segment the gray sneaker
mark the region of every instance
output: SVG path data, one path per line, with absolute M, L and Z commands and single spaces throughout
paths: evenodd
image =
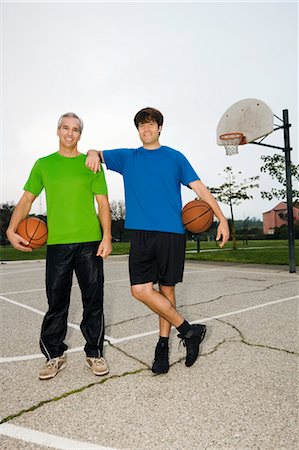
M 66 358 L 65 354 L 64 354 L 59 357 L 54 358 L 47 361 L 41 369 L 39 373 L 39 379 L 43 380 L 48 379 L 55 377 L 57 373 L 61 370 L 66 367 Z
M 107 361 L 103 358 L 105 357 L 87 357 L 86 360 L 86 364 L 91 370 L 95 375 L 100 376 L 105 375 L 109 373 L 109 367 Z

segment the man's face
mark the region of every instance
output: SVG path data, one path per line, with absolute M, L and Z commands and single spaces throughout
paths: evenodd
M 68 148 L 75 148 L 81 136 L 80 129 L 80 123 L 78 119 L 71 117 L 65 117 L 62 121 L 60 128 L 58 128 L 57 133 L 61 145 Z
M 162 127 L 158 126 L 157 122 L 153 121 L 148 121 L 150 122 L 140 123 L 138 125 L 138 132 L 141 140 L 143 144 L 148 145 L 154 144 L 158 142 L 159 140 L 159 135 L 161 131 Z

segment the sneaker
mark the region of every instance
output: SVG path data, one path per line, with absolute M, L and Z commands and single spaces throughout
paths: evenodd
M 179 334 L 178 337 L 182 340 L 187 352 L 186 357 L 185 366 L 189 367 L 193 365 L 197 358 L 199 353 L 199 347 L 205 336 L 206 330 L 206 326 L 201 324 L 191 325 L 191 328 L 186 335 Z
M 169 371 L 169 361 L 168 357 L 169 353 L 168 345 L 167 344 L 158 342 L 156 346 L 155 353 L 155 358 L 152 367 L 152 372 L 157 374 L 166 373 Z
M 61 370 L 66 367 L 66 357 L 64 354 L 59 357 L 53 358 L 47 361 L 42 368 L 39 373 L 39 379 L 43 380 L 48 379 L 55 377 L 57 373 Z
M 86 364 L 91 370 L 95 375 L 99 376 L 104 375 L 109 373 L 109 367 L 107 361 L 102 357 L 87 357 L 86 360 Z

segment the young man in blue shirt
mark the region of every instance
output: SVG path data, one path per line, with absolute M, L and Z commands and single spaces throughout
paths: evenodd
M 160 335 L 155 351 L 155 357 L 152 368 L 153 373 L 167 373 L 169 369 L 168 342 L 172 324 L 179 332 L 178 336 L 182 339 L 187 351 L 185 366 L 192 366 L 198 357 L 200 344 L 205 336 L 206 326 L 202 324 L 191 325 L 176 311 L 175 285 L 183 279 L 185 252 L 185 232 L 181 219 L 181 185 L 189 186 L 203 200 L 210 204 L 219 222 L 216 239 L 222 238 L 220 247 L 224 246 L 229 237 L 229 229 L 227 221 L 214 197 L 204 185 L 184 155 L 178 151 L 160 144 L 159 139 L 163 123 L 163 114 L 154 108 L 144 108 L 135 115 L 134 122 L 143 146 L 136 149 L 125 149 L 105 150 L 101 152 L 89 150 L 86 165 L 95 172 L 99 169 L 100 160 L 105 163 L 108 169 L 120 173 L 124 180 L 126 211 L 125 227 L 133 231 L 129 261 L 129 269 L 132 295 L 159 315 Z M 158 282 L 159 290 L 153 287 Z

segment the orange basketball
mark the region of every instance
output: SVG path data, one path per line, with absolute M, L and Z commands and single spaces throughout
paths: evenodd
M 28 246 L 34 249 L 39 248 L 45 244 L 47 240 L 48 232 L 46 223 L 42 220 L 36 217 L 27 217 L 20 222 L 17 228 L 17 233 L 29 242 Z
M 196 234 L 201 233 L 208 230 L 211 226 L 213 222 L 214 218 L 213 210 L 209 204 L 202 200 L 194 200 L 189 202 L 183 207 L 182 212 L 182 222 L 185 228 L 189 231 Z

